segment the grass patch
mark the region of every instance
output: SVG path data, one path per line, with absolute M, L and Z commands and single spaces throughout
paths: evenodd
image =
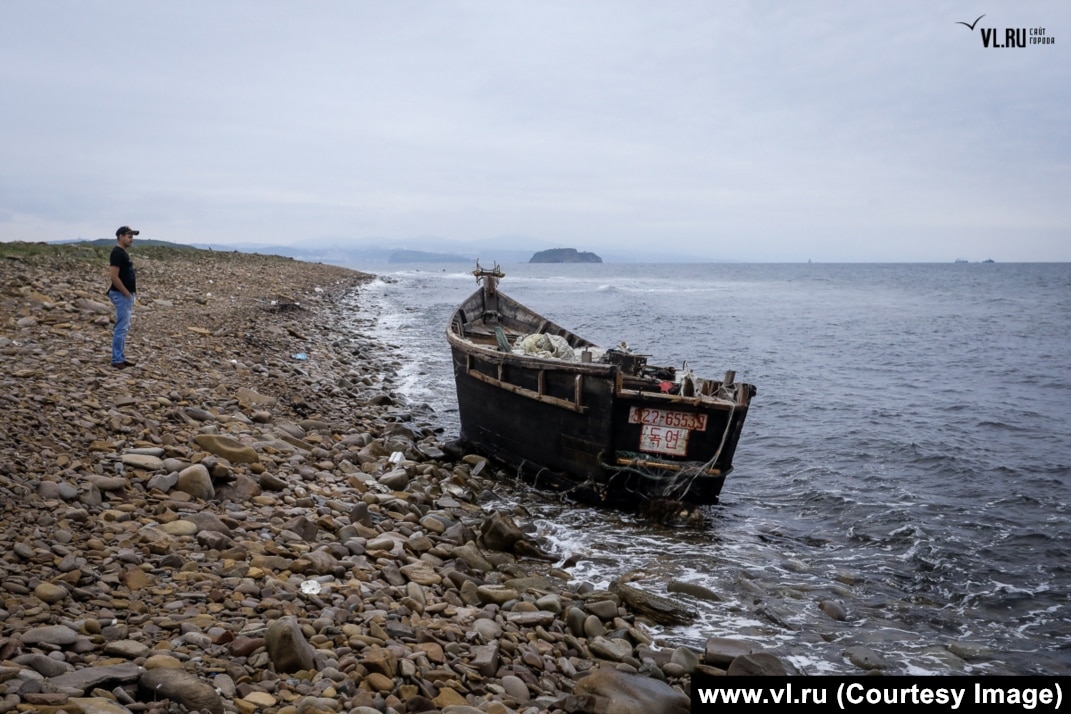
M 77 265 L 92 263 L 107 265 L 115 241 L 102 240 L 57 244 L 42 242 L 10 242 L 0 243 L 0 256 L 9 261 L 24 262 L 30 265 Z M 165 262 L 195 260 L 201 262 L 229 261 L 240 255 L 246 259 L 255 257 L 258 262 L 277 263 L 293 263 L 298 261 L 290 257 L 233 251 L 216 251 L 160 241 L 148 240 L 140 242 L 136 240 L 129 252 L 135 261 L 140 258 Z

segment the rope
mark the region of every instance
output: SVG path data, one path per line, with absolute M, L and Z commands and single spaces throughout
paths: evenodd
M 604 452 L 600 452 L 598 456 L 599 464 L 606 470 L 618 473 L 630 473 L 644 479 L 665 483 L 662 493 L 662 497 L 671 498 L 688 493 L 695 481 L 715 465 L 722 452 L 732 425 L 736 405 L 734 401 L 730 411 L 717 450 L 708 461 L 698 466 L 684 466 L 672 476 L 665 471 L 631 465 L 608 464 L 604 459 Z M 643 456 L 636 452 L 617 452 L 627 458 L 631 458 L 634 463 Z M 611 476 L 611 483 L 615 476 Z M 628 489 L 631 493 L 636 491 Z
M 530 481 L 534 488 L 540 488 L 539 481 L 543 474 L 548 474 L 553 483 L 548 487 L 551 491 L 564 494 L 568 496 L 579 492 L 586 487 L 602 501 L 607 499 L 607 488 L 599 485 L 589 477 L 584 482 L 574 482 L 547 468 L 531 463 L 526 459 L 521 461 L 517 468 L 517 478 L 522 481 L 529 480 L 524 477 L 525 467 L 529 466 L 529 474 L 534 466 L 536 470 Z M 565 482 L 576 483 L 568 488 L 555 488 L 554 484 L 559 484 Z

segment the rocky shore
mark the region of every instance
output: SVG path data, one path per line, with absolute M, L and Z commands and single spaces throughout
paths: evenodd
M 277 257 L 133 245 L 139 292 L 126 352 L 137 366 L 117 371 L 109 365 L 112 308 L 106 297 L 108 248 L 0 243 L 0 362 L 2 366 L 0 462 L 0 711 L 68 712 L 357 713 L 390 712 L 686 712 L 689 678 L 697 669 L 709 674 L 785 674 L 783 662 L 743 641 L 711 639 L 702 653 L 653 641 L 647 625 L 688 616 L 687 606 L 622 582 L 605 591 L 571 580 L 566 561 L 546 552 L 519 516 L 494 510 L 492 463 L 441 444 L 425 415 L 391 389 L 396 360 L 389 347 L 337 325 L 353 323 L 339 302 L 371 277 L 351 270 Z

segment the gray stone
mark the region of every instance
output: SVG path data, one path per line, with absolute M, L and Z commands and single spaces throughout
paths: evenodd
M 313 670 L 315 666 L 314 652 L 312 647 L 306 639 L 296 618 L 292 617 L 285 617 L 273 622 L 269 627 L 265 638 L 267 650 L 272 663 L 276 671 L 282 673 L 290 673 L 305 670 Z
M 844 621 L 847 617 L 847 613 L 843 605 L 837 601 L 829 600 L 824 600 L 819 603 L 819 607 L 822 612 L 833 620 Z
M 50 625 L 34 628 L 23 632 L 19 638 L 23 643 L 32 645 L 37 644 L 46 644 L 60 646 L 72 645 L 77 641 L 79 634 L 71 628 L 61 625 Z
M 102 697 L 73 697 L 68 700 L 76 709 L 81 714 L 131 714 L 132 710 L 112 700 Z
M 590 638 L 601 636 L 605 634 L 605 628 L 601 619 L 595 615 L 589 615 L 585 617 L 582 626 L 582 634 Z
M 116 476 L 109 476 L 91 475 L 86 478 L 86 482 L 103 492 L 113 492 L 122 490 L 127 487 L 128 483 L 127 478 Z
M 135 681 L 140 677 L 143 671 L 141 667 L 132 662 L 115 665 L 96 667 L 89 667 L 68 672 L 52 678 L 48 681 L 51 685 L 63 689 L 70 689 L 85 692 L 110 682 L 117 682 L 122 683 Z
M 497 551 L 512 551 L 515 543 L 526 536 L 510 517 L 496 510 L 481 523 L 481 536 L 486 547 Z
M 47 582 L 42 582 L 33 590 L 36 597 L 48 604 L 54 604 L 65 600 L 69 595 L 68 590 L 62 586 Z
M 482 572 L 489 572 L 495 568 L 483 555 L 473 543 L 467 543 L 464 545 L 455 547 L 452 554 L 453 556 L 462 560 L 475 570 Z
M 481 602 L 486 604 L 488 603 L 502 605 L 509 601 L 518 599 L 521 595 L 515 590 L 497 585 L 482 585 L 477 588 L 477 593 Z
M 290 520 L 283 525 L 283 529 L 291 532 L 295 534 L 304 541 L 311 543 L 315 541 L 320 528 L 315 523 L 304 516 L 300 516 Z
M 585 609 L 591 614 L 596 616 L 603 621 L 609 621 L 618 615 L 618 605 L 616 601 L 610 600 L 598 600 L 585 603 Z
M 743 640 L 729 638 L 713 637 L 707 640 L 703 658 L 703 663 L 723 667 L 727 667 L 736 657 L 760 651 L 761 647 L 754 643 Z
M 854 646 L 847 649 L 845 654 L 853 664 L 861 669 L 868 670 L 882 670 L 888 668 L 888 664 L 879 654 L 872 650 L 863 646 Z
M 671 593 L 682 593 L 690 595 L 699 599 L 714 602 L 720 602 L 724 600 L 719 594 L 708 588 L 692 583 L 681 581 L 673 580 L 667 583 L 667 591 Z
M 63 662 L 39 653 L 32 653 L 16 657 L 13 661 L 20 665 L 29 667 L 43 676 L 47 678 L 59 676 L 70 670 L 69 666 Z M 1 682 L 4 677 L 0 677 Z
M 200 512 L 185 514 L 183 518 L 196 524 L 199 532 L 211 531 L 231 536 L 233 531 L 214 513 L 207 511 Z
M 204 450 L 226 459 L 232 463 L 260 463 L 260 457 L 254 449 L 233 438 L 212 434 L 198 434 L 193 441 Z
M 128 453 L 123 455 L 121 459 L 123 464 L 130 467 L 150 471 L 157 471 L 164 468 L 163 461 L 158 456 L 143 454 L 132 454 Z
M 684 673 L 691 674 L 700 662 L 699 654 L 684 646 L 675 648 L 671 656 L 669 662 L 680 665 Z
M 596 704 L 594 711 L 622 714 L 649 714 L 656 712 L 663 714 L 686 714 L 690 709 L 690 698 L 660 680 L 634 674 L 630 674 L 608 667 L 601 667 L 580 679 L 574 688 L 574 693 L 580 696 L 588 695 L 594 697 Z
M 377 481 L 385 487 L 394 491 L 400 491 L 405 489 L 408 484 L 410 479 L 408 473 L 403 469 L 395 469 L 377 478 Z
M 211 714 L 224 714 L 224 705 L 222 699 L 212 686 L 195 675 L 182 669 L 168 668 L 160 668 L 144 671 L 138 682 L 139 689 L 154 701 L 161 699 L 167 699 L 177 703 L 192 711 L 207 711 Z
M 549 627 L 556 619 L 553 612 L 535 610 L 537 611 L 529 611 L 509 612 L 505 614 L 506 619 L 509 623 L 523 627 Z
M 107 643 L 104 648 L 104 652 L 108 655 L 130 659 L 147 656 L 151 652 L 151 648 L 143 643 L 134 640 L 126 639 Z
M 472 623 L 471 628 L 478 634 L 481 641 L 485 643 L 493 642 L 497 640 L 501 637 L 503 631 L 501 626 L 495 620 L 487 618 L 479 618 Z
M 524 704 L 528 702 L 531 696 L 528 687 L 520 677 L 513 675 L 506 675 L 501 678 L 501 684 L 507 694 L 520 704 Z
M 496 642 L 492 642 L 484 645 L 478 645 L 472 648 L 472 656 L 471 665 L 477 669 L 483 677 L 491 678 L 498 670 L 500 661 L 499 652 L 499 647 Z
M 178 471 L 169 471 L 167 472 L 157 472 L 149 479 L 148 484 L 149 489 L 154 489 L 166 493 L 172 490 L 177 484 L 179 477 Z
M 775 655 L 765 652 L 757 652 L 741 655 L 733 659 L 726 673 L 731 676 L 775 676 L 782 677 L 788 674 L 783 664 Z
M 203 464 L 194 464 L 179 473 L 176 488 L 196 498 L 203 500 L 211 500 L 216 493 L 208 470 Z
M 631 644 L 627 640 L 619 638 L 609 638 L 598 636 L 591 639 L 589 643 L 589 650 L 596 656 L 620 662 L 633 655 L 633 650 Z

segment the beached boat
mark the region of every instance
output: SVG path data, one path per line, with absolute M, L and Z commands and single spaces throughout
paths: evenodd
M 689 369 L 648 365 L 644 355 L 634 353 L 624 344 L 606 350 L 541 316 L 498 290 L 502 270 L 477 267 L 473 272 L 479 286 L 452 314 L 447 330 L 455 377 L 462 439 L 489 456 L 514 467 L 523 478 L 540 486 L 567 489 L 581 499 L 626 506 L 654 500 L 699 504 L 716 503 L 729 471 L 755 387 L 735 380 L 735 372 L 729 372 L 720 380 L 697 378 Z

